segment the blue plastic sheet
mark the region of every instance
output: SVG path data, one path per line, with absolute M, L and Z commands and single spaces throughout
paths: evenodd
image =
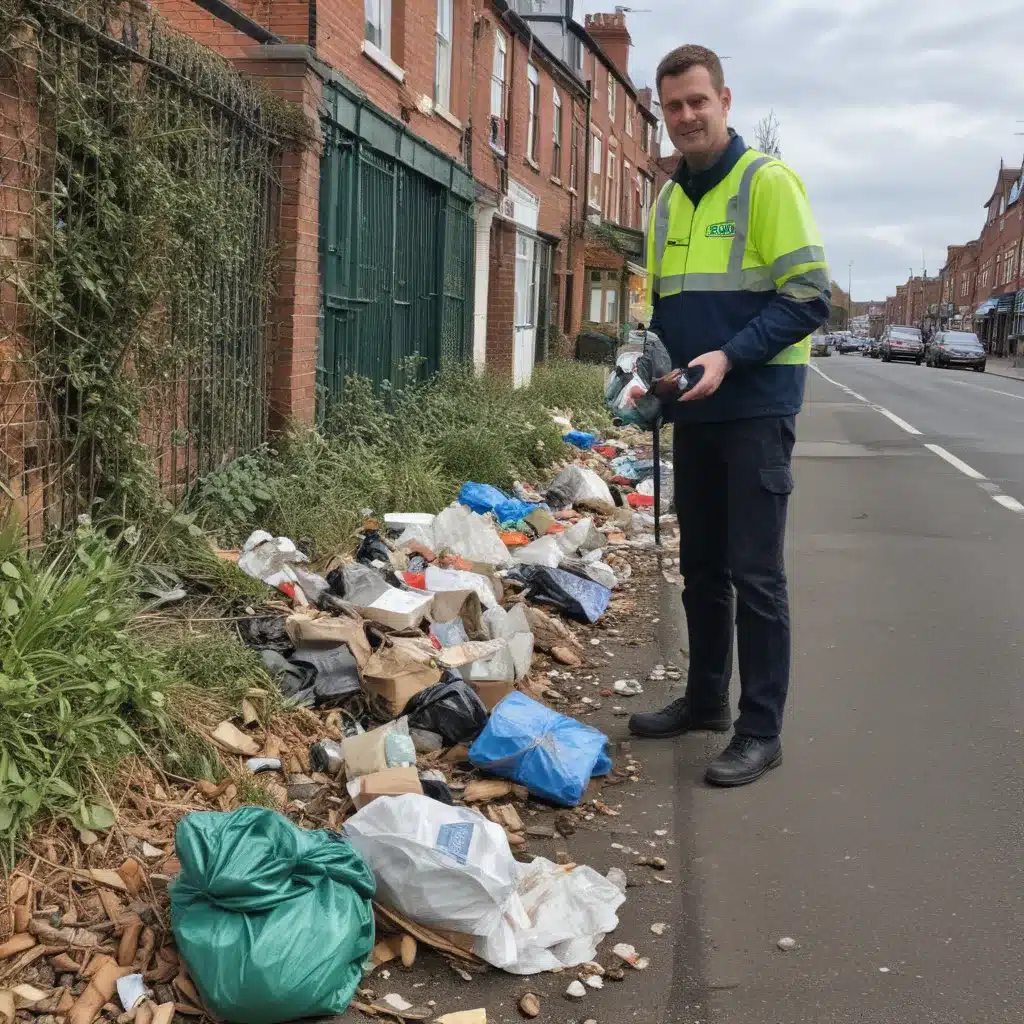
M 473 764 L 503 778 L 508 778 L 526 787 L 532 794 L 563 806 L 578 805 L 592 777 L 608 774 L 613 766 L 607 752 L 608 738 L 601 732 L 574 719 L 558 713 L 517 691 L 504 698 L 494 709 L 486 727 L 470 748 L 469 757 Z
M 518 565 L 508 575 L 522 580 L 528 585 L 531 599 L 539 603 L 553 605 L 570 617 L 591 624 L 597 622 L 606 611 L 611 600 L 611 590 L 589 579 L 585 579 L 567 571 L 542 565 Z
M 517 524 L 539 507 L 548 507 L 518 499 L 509 499 L 496 506 L 493 511 L 499 523 L 504 524 Z
M 563 436 L 563 441 L 576 447 L 585 450 L 591 450 L 594 446 L 597 440 L 595 435 L 586 432 L 573 430 Z
M 484 515 L 494 511 L 496 507 L 509 501 L 509 497 L 497 488 L 491 485 L 468 482 L 461 487 L 458 498 L 459 503 L 468 507 L 477 514 Z

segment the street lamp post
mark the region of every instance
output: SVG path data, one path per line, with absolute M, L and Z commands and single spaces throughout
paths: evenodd
M 854 264 L 851 259 L 848 266 L 848 313 L 847 330 L 851 330 L 852 310 L 853 303 L 852 294 L 852 268 Z

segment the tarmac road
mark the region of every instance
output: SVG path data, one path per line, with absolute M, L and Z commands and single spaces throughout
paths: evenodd
M 673 744 L 679 792 L 675 822 L 685 843 L 686 910 L 694 921 L 676 943 L 673 993 L 660 1020 L 749 1024 L 1008 1024 L 1024 1020 L 1024 690 L 1021 683 L 1024 517 L 992 497 L 1024 498 L 1024 385 L 977 375 L 836 356 L 813 364 L 849 390 L 813 374 L 799 426 L 789 554 L 795 635 L 794 675 L 782 767 L 752 788 L 717 792 L 699 785 L 699 767 L 720 741 L 696 736 Z M 933 443 L 989 479 L 978 481 L 924 445 Z M 786 954 L 775 947 L 779 936 L 794 937 L 799 948 Z M 872 406 L 880 406 L 905 423 L 901 426 Z

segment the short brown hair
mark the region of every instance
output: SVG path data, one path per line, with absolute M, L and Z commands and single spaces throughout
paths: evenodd
M 664 77 L 680 75 L 694 67 L 705 67 L 710 74 L 714 88 L 720 94 L 726 85 L 721 60 L 715 52 L 703 46 L 688 44 L 674 49 L 662 59 L 658 66 L 656 74 L 656 84 L 659 91 Z

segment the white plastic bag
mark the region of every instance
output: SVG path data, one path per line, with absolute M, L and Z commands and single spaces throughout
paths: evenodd
M 474 952 L 496 966 L 515 961 L 517 951 L 512 926 L 505 918 L 506 907 L 514 900 L 517 920 L 521 918 L 516 893 L 517 869 L 504 830 L 475 811 L 446 805 L 418 794 L 378 798 L 346 821 L 344 834 L 369 865 L 377 881 L 377 900 L 419 923 L 478 936 Z
M 524 913 L 526 921 L 514 920 L 512 926 L 516 950 L 514 963 L 503 965 L 504 970 L 514 974 L 525 975 L 577 966 L 595 959 L 598 947 L 605 937 L 618 926 L 617 908 L 625 901 L 625 894 L 614 884 L 590 867 L 580 866 L 570 871 L 538 856 L 528 865 L 518 865 L 517 899 L 512 907 Z
M 599 549 L 605 544 L 604 539 L 590 518 L 585 518 L 571 526 L 561 534 L 554 536 L 563 552 L 568 555 L 574 555 L 578 552 L 585 553 Z
M 535 643 L 535 639 L 526 614 L 526 606 L 522 603 L 514 605 L 508 612 L 499 607 L 484 613 L 483 620 L 489 635 L 493 639 L 505 638 L 508 642 L 508 647 L 514 667 L 515 679 L 521 679 L 528 675 L 531 669 Z M 487 676 L 477 676 L 473 678 L 495 678 Z
M 467 506 L 455 505 L 443 510 L 435 520 L 433 528 L 433 550 L 438 553 L 447 551 L 473 561 L 496 566 L 509 566 L 512 560 L 508 550 L 503 543 L 493 522 L 488 518 L 475 514 Z
M 515 561 L 523 564 L 542 565 L 551 568 L 558 568 L 566 554 L 557 536 L 547 536 L 534 541 L 529 544 L 516 549 L 514 555 Z
M 496 607 L 498 602 L 491 582 L 484 576 L 469 571 L 445 569 L 429 566 L 425 571 L 425 588 L 432 593 L 475 591 L 479 597 L 482 605 L 485 609 Z
M 293 541 L 286 537 L 274 537 L 266 531 L 254 531 L 246 541 L 238 560 L 238 567 L 249 576 L 260 580 L 269 586 L 277 588 L 286 583 L 297 583 L 297 577 L 291 566 L 302 564 L 308 561 L 307 557 L 296 548 Z
M 584 467 L 571 465 L 558 475 L 549 487 L 549 493 L 554 492 L 567 498 L 570 504 L 576 504 L 582 501 L 595 501 L 614 506 L 613 497 L 607 485 L 595 471 Z

